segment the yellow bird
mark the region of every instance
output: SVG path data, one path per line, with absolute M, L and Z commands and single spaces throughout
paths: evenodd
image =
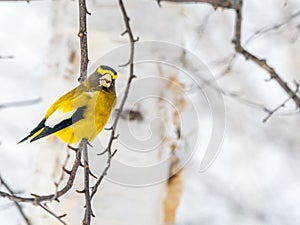
M 68 144 L 74 144 L 84 138 L 93 141 L 100 132 L 103 129 L 109 118 L 116 101 L 115 82 L 118 76 L 115 70 L 108 66 L 100 65 L 95 72 L 88 76 L 84 82 L 69 92 L 61 97 L 52 104 L 46 113 L 42 121 L 28 135 L 18 143 L 21 143 L 28 139 L 32 142 L 49 135 L 53 134 Z

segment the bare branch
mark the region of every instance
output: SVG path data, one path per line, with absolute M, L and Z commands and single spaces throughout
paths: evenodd
M 235 50 L 242 55 L 247 59 L 250 60 L 269 73 L 271 77 L 271 79 L 274 79 L 288 95 L 294 102 L 297 108 L 300 108 L 300 99 L 288 85 L 280 76 L 275 70 L 275 69 L 268 64 L 266 60 L 262 59 L 260 59 L 256 56 L 246 50 L 241 44 L 241 37 L 242 19 L 243 0 L 239 0 L 240 2 L 240 8 L 236 9 L 235 31 L 235 36 L 233 42 L 235 46 Z
M 275 80 L 279 85 L 287 94 L 289 96 L 288 100 L 293 100 L 297 108 L 300 108 L 300 99 L 296 92 L 293 91 L 289 86 L 281 77 L 274 68 L 269 65 L 265 59 L 261 59 L 256 56 L 248 51 L 242 46 L 241 41 L 242 16 L 243 0 L 235 0 L 231 1 L 223 0 L 164 0 L 164 1 L 185 3 L 189 2 L 190 3 L 209 3 L 215 7 L 230 8 L 235 9 L 236 14 L 235 25 L 235 33 L 233 43 L 234 43 L 236 52 L 244 56 L 248 60 L 250 60 L 266 71 L 270 74 L 270 80 Z M 298 11 L 288 18 L 284 20 L 280 23 L 270 29 L 279 28 L 285 24 L 289 21 L 299 16 L 300 12 Z M 270 28 L 268 28 L 261 32 L 268 32 Z M 159 0 L 158 3 L 159 3 L 163 0 Z M 230 69 L 230 64 L 227 68 Z M 256 35 L 258 34 L 253 34 Z
M 8 193 L 0 191 L 0 196 L 11 200 L 17 202 L 26 202 L 36 204 L 44 202 L 49 202 L 55 200 L 59 201 L 58 200 L 58 198 L 62 196 L 68 192 L 73 186 L 74 180 L 76 176 L 76 174 L 81 162 L 82 149 L 82 145 L 81 142 L 78 149 L 77 149 L 75 158 L 70 174 L 69 178 L 65 186 L 54 194 L 44 195 L 40 196 L 35 194 L 30 194 L 34 197 L 24 197 L 18 196 L 13 193 Z
M 114 121 L 112 127 L 107 130 L 111 130 L 110 140 L 109 138 L 108 144 L 105 150 L 101 153 L 100 154 L 102 155 L 107 152 L 108 154 L 107 164 L 103 171 L 101 176 L 100 176 L 95 184 L 92 188 L 91 198 L 92 197 L 96 194 L 98 188 L 107 172 L 111 164 L 111 161 L 115 154 L 117 150 L 112 151 L 112 145 L 113 141 L 117 139 L 119 135 L 116 135 L 116 131 L 118 123 L 119 120 L 128 96 L 132 81 L 136 76 L 134 74 L 134 59 L 135 43 L 140 39 L 138 38 L 134 38 L 134 37 L 130 24 L 130 19 L 126 11 L 124 4 L 122 0 L 119 0 L 119 4 L 122 14 L 125 26 L 125 31 L 121 35 L 128 34 L 130 43 L 130 54 L 128 62 L 124 65 L 123 66 L 129 65 L 129 75 L 126 86 L 123 98 L 122 99 L 120 105 L 118 109 L 116 109 L 116 116 Z
M 62 182 L 64 179 L 66 171 L 66 167 L 70 158 L 70 149 L 72 148 L 73 151 L 74 149 L 75 148 L 68 146 L 67 149 L 67 154 L 64 162 L 62 166 L 62 170 L 61 175 L 58 180 L 58 181 L 54 183 L 56 188 L 57 191 L 59 187 L 59 186 Z M 70 173 L 66 173 L 69 174 L 70 176 Z
M 80 76 L 78 80 L 81 84 L 86 79 L 87 75 L 88 62 L 89 62 L 88 56 L 87 33 L 87 26 L 86 15 L 90 14 L 87 10 L 86 4 L 86 0 L 79 0 L 79 31 L 78 36 L 80 39 L 81 58 L 80 69 Z M 85 209 L 84 218 L 82 222 L 83 225 L 90 225 L 91 221 L 91 216 L 94 216 L 92 210 L 91 206 L 91 202 L 89 182 L 89 177 L 91 173 L 89 169 L 88 152 L 88 140 L 86 139 L 82 139 L 79 147 L 83 153 L 84 173 L 84 188 L 85 200 L 86 204 Z
M 14 203 L 19 212 L 27 225 L 32 225 L 31 221 L 29 219 L 24 212 L 23 209 L 20 204 L 16 201 L 14 201 Z M 10 187 L 3 179 L 0 174 L 0 184 L 2 184 L 7 190 L 11 195 L 14 195 L 15 193 Z
M 72 168 L 69 172 L 65 167 L 69 157 L 69 154 L 68 154 L 62 170 L 70 176 L 66 184 L 62 189 L 58 190 L 59 183 L 63 180 L 63 174 L 55 186 L 56 186 L 56 190 L 54 194 L 46 195 L 42 196 L 35 194 L 30 194 L 34 197 L 23 197 L 19 196 L 12 192 L 7 193 L 0 191 L 0 196 L 9 199 L 19 206 L 19 202 L 24 202 L 31 203 L 35 205 L 39 206 L 62 223 L 62 224 L 66 224 L 61 218 L 66 215 L 60 216 L 57 215 L 48 208 L 45 202 L 50 202 L 54 200 L 59 201 L 59 197 L 60 197 L 67 193 L 73 186 L 76 175 L 78 169 L 81 165 L 81 161 L 82 151 L 84 154 L 84 168 L 85 174 L 84 178 L 85 184 L 85 190 L 86 202 L 85 217 L 82 224 L 90 225 L 90 218 L 92 214 L 90 200 L 91 200 L 89 190 L 89 177 L 91 173 L 89 170 L 88 162 L 87 147 L 87 140 L 83 139 L 80 143 L 78 149 L 68 146 L 68 147 L 76 152 L 75 160 L 74 160 Z M 87 38 L 86 19 L 86 14 L 89 14 L 86 8 L 86 4 L 85 0 L 79 0 L 79 11 L 80 17 L 79 21 L 80 26 L 78 35 L 80 39 L 81 56 L 81 60 L 80 75 L 78 80 L 82 83 L 86 79 L 87 75 L 88 59 Z M 29 102 L 21 102 L 13 103 L 2 105 L 2 108 L 6 107 L 23 105 L 28 103 Z M 29 103 L 33 102 L 31 100 Z
M 116 149 L 112 154 L 111 151 L 108 151 L 108 155 L 107 162 L 106 166 L 102 172 L 101 176 L 97 179 L 97 181 L 93 187 L 92 186 L 91 195 L 91 199 L 93 198 L 97 191 L 99 186 L 101 183 L 103 179 L 107 174 L 108 170 L 109 169 L 111 165 L 111 161 L 117 151 Z
M 88 141 L 87 139 L 83 139 L 82 141 L 83 145 L 83 154 L 84 172 L 84 185 L 85 203 L 86 201 L 85 207 L 85 211 L 84 218 L 82 222 L 83 225 L 89 225 L 91 222 L 91 216 L 94 216 L 92 211 L 91 204 L 90 187 L 89 183 L 90 184 L 89 180 L 90 176 L 89 164 L 88 155 L 88 150 L 87 145 Z
M 80 67 L 80 75 L 78 79 L 79 82 L 81 83 L 86 79 L 87 75 L 87 69 L 89 60 L 88 57 L 88 53 L 87 34 L 87 28 L 86 15 L 89 14 L 86 7 L 86 1 L 84 0 L 79 0 L 79 31 L 78 36 L 80 39 L 81 60 Z

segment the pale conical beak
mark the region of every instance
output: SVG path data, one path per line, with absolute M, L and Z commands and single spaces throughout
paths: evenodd
M 110 74 L 106 74 L 104 75 L 101 77 L 100 77 L 99 81 L 99 85 L 104 87 L 109 88 L 111 86 L 112 82 L 112 78 Z

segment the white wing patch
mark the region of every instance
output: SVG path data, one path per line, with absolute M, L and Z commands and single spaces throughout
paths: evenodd
M 57 110 L 53 112 L 50 116 L 45 122 L 45 126 L 51 127 L 52 128 L 56 125 L 63 121 L 63 120 L 71 118 L 74 113 L 74 111 L 66 112 L 64 112 L 60 110 Z

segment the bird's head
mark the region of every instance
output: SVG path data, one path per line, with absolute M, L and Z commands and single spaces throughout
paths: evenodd
M 88 84 L 88 87 L 93 90 L 97 90 L 105 88 L 105 89 L 114 90 L 115 82 L 118 76 L 116 71 L 110 67 L 109 66 L 101 65 L 100 65 L 93 74 L 90 75 L 87 80 Z
M 110 88 L 114 83 L 118 76 L 116 71 L 110 67 L 102 65 L 98 67 L 96 71 L 99 77 L 99 86 L 101 87 Z

